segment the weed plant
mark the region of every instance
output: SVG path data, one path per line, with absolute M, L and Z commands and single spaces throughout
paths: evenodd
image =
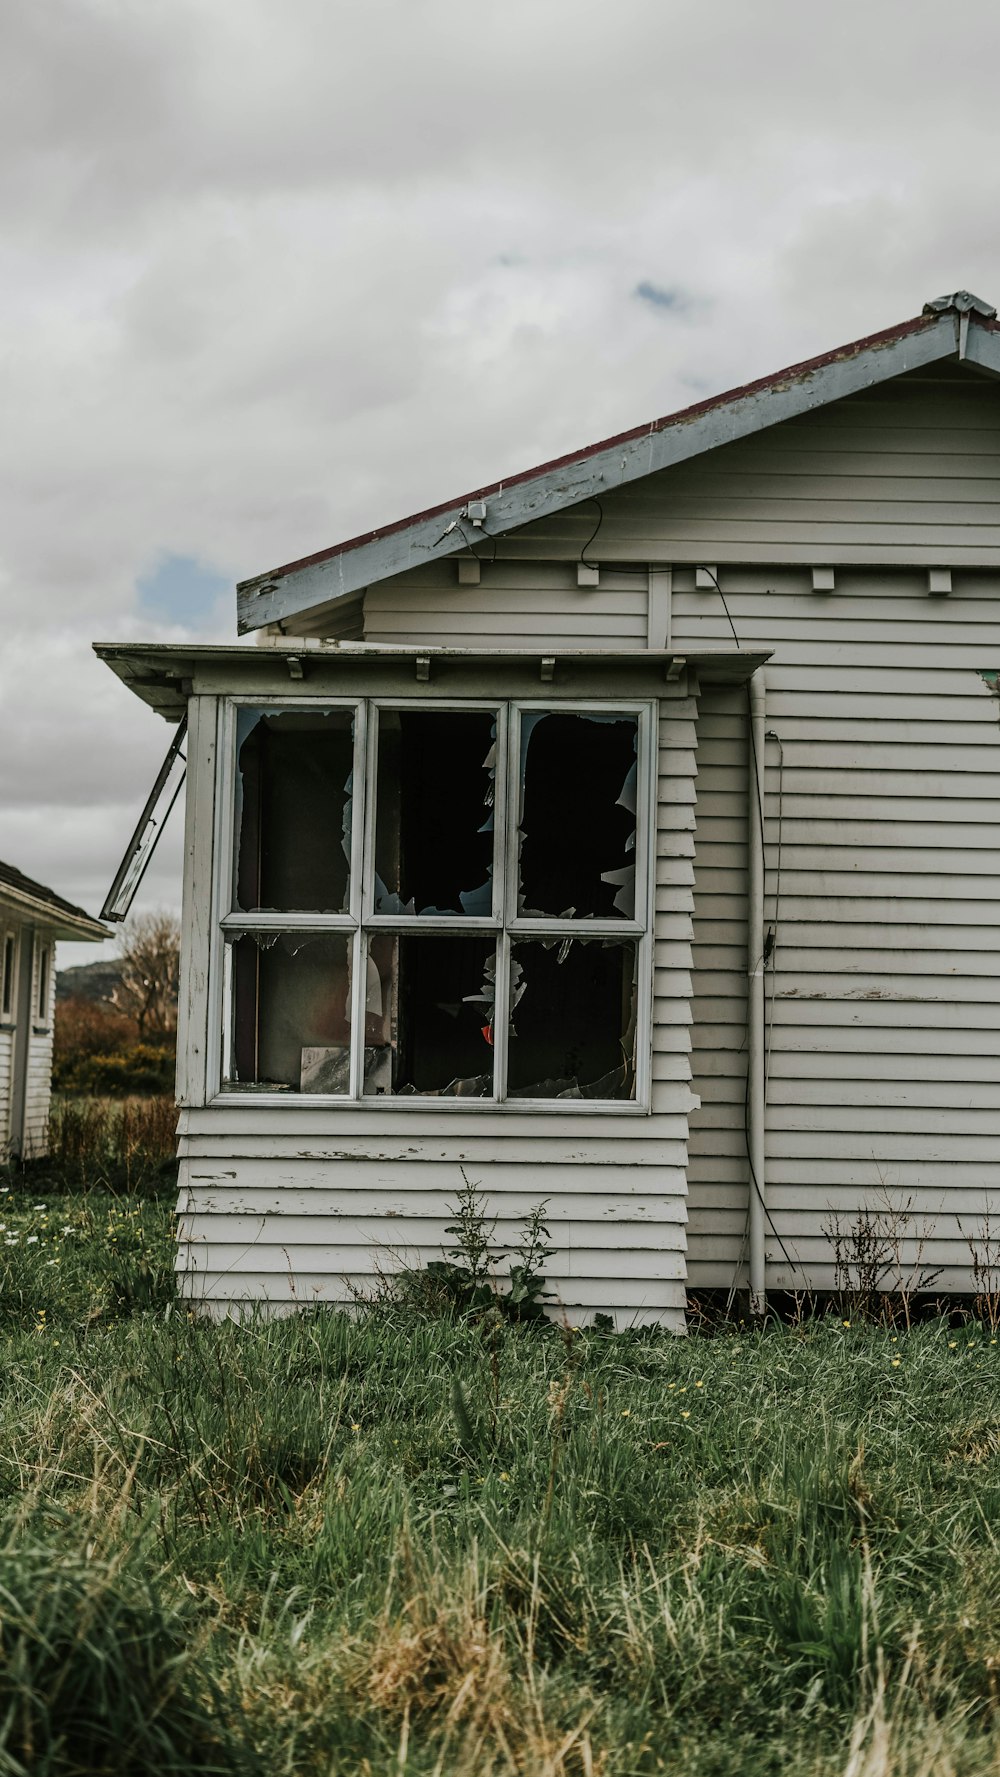
M 0 1166 L 0 1180 L 9 1187 L 50 1194 L 66 1191 L 81 1193 L 110 1191 L 134 1195 L 173 1197 L 176 1178 L 175 1162 L 177 1111 L 174 1100 L 162 1096 L 116 1099 L 58 1096 L 53 1099 L 49 1120 L 47 1154 Z
M 214 1324 L 171 1296 L 168 1205 L 95 1193 L 53 1205 L 8 1189 L 0 1338 L 0 1766 L 2 1777 L 175 1770 L 427 1777 L 639 1777 L 661 1772 L 719 1777 L 983 1777 L 1000 1767 L 1000 1346 L 987 1325 L 926 1322 L 895 1331 L 842 1318 L 686 1339 L 415 1313 L 406 1306 Z M 113 1283 L 139 1261 L 153 1280 L 119 1299 Z

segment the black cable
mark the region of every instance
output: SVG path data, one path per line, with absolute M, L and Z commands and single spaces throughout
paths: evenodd
M 600 564 L 587 560 L 587 551 L 598 535 L 604 522 L 604 512 L 600 501 L 594 495 L 591 502 L 597 506 L 599 515 L 596 526 L 584 545 L 579 558 L 581 564 L 596 569 Z
M 730 612 L 720 584 L 714 572 L 709 568 L 702 566 L 701 571 L 708 575 L 718 592 L 738 650 L 742 647 Z
M 470 527 L 479 531 L 492 542 L 492 554 L 490 558 L 490 564 L 495 563 L 497 556 L 497 537 L 486 529 L 485 524 L 481 523 L 474 528 L 464 513 L 459 515 L 457 522 L 464 526 L 467 522 Z M 473 557 L 480 562 L 486 559 L 479 554 L 463 528 L 462 534 Z

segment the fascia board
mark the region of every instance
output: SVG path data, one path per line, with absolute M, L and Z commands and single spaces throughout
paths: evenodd
M 962 361 L 1000 378 L 1000 332 L 972 324 L 968 329 L 965 352 Z
M 886 381 L 956 354 L 956 316 L 947 312 L 922 328 L 768 385 L 612 444 L 606 449 L 567 462 L 486 494 L 489 536 L 498 537 L 538 519 Z M 404 527 L 285 574 L 262 575 L 242 583 L 237 590 L 238 628 L 241 634 L 268 624 L 301 618 L 303 614 L 384 579 L 469 548 L 470 542 L 483 534 L 461 524 L 463 501 Z M 995 354 L 995 334 L 975 325 L 969 327 L 967 356 L 971 361 L 985 339 Z
M 54 906 L 50 903 L 4 883 L 0 890 L 0 916 L 6 911 L 30 919 L 36 926 L 43 926 L 54 939 L 105 941 L 115 934 L 85 913 L 75 915 Z
M 447 696 L 462 672 L 490 672 L 498 697 L 515 694 L 502 687 L 503 678 L 538 681 L 540 660 L 551 657 L 569 669 L 603 678 L 618 671 L 629 677 L 644 674 L 650 683 L 665 682 L 667 667 L 678 661 L 708 680 L 743 682 L 771 657 L 769 653 L 720 648 L 695 652 L 648 650 L 568 650 L 548 645 L 539 649 L 468 649 L 460 647 L 356 643 L 321 644 L 307 651 L 290 645 L 259 650 L 238 645 L 94 644 L 94 651 L 141 701 L 175 721 L 185 713 L 189 690 L 201 690 L 210 695 L 284 695 L 294 702 L 296 697 L 325 694 L 358 696 L 387 694 L 386 674 L 398 673 L 398 690 L 412 696 L 419 689 L 412 675 L 416 659 L 426 657 L 431 661 L 432 677 L 426 688 L 429 698 Z M 289 679 L 288 656 L 306 663 L 305 680 Z M 434 662 L 449 670 L 446 687 L 434 675 Z

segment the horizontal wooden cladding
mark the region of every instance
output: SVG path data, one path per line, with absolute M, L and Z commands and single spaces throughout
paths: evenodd
M 703 553 L 711 560 L 792 560 L 813 548 L 832 563 L 861 555 L 871 562 L 930 559 L 1000 561 L 1000 391 L 970 378 L 965 390 L 948 391 L 899 379 L 887 387 L 892 399 L 851 397 L 613 491 L 602 501 L 604 517 L 594 553 L 661 548 L 674 563 Z M 582 539 L 587 510 L 582 507 L 526 527 L 525 547 L 571 550 Z
M 329 1235 L 336 1241 L 347 1241 L 350 1232 L 366 1241 L 375 1233 L 389 1244 L 394 1238 L 448 1246 L 446 1227 L 455 1217 L 448 1205 L 449 1194 L 404 1176 L 395 1186 L 358 1176 L 348 1185 L 334 1185 L 303 1168 L 247 1179 L 218 1181 L 192 1168 L 179 1208 L 187 1238 L 210 1239 L 216 1227 L 242 1239 L 258 1239 L 261 1224 L 266 1225 L 268 1244 L 309 1239 L 311 1231 L 343 1225 L 350 1231 Z M 605 1244 L 627 1247 L 654 1239 L 674 1250 L 683 1249 L 686 1206 L 682 1197 L 644 1195 L 612 1187 L 596 1192 L 576 1189 L 572 1178 L 560 1185 L 546 1177 L 543 1200 L 524 1178 L 518 1188 L 498 1189 L 492 1180 L 487 1205 L 489 1215 L 496 1218 L 496 1245 L 509 1252 L 518 1245 L 523 1219 L 544 1200 L 546 1223 L 556 1241 L 576 1247 Z
M 359 1127 L 333 1132 L 303 1128 L 297 1114 L 291 1127 L 280 1128 L 273 1117 L 270 1126 L 254 1131 L 249 1125 L 227 1120 L 229 1114 L 222 1112 L 218 1123 L 181 1136 L 181 1156 L 189 1159 L 219 1158 L 225 1160 L 302 1158 L 335 1164 L 371 1160 L 381 1164 L 410 1161 L 419 1166 L 451 1167 L 456 1177 L 462 1167 L 485 1171 L 495 1162 L 500 1142 L 495 1122 L 474 1136 L 449 1134 L 443 1118 L 422 1130 L 407 1128 L 408 1117 L 387 1117 L 381 1126 L 368 1122 Z M 503 1135 L 502 1152 L 508 1162 L 544 1166 L 562 1164 L 585 1167 L 601 1173 L 609 1165 L 624 1162 L 637 1168 L 659 1166 L 678 1170 L 682 1194 L 687 1118 L 684 1113 L 654 1117 L 635 1116 L 626 1134 L 619 1118 L 564 1118 L 557 1132 Z M 454 1188 L 442 1173 L 442 1187 Z
M 589 648 L 605 642 L 623 648 L 645 648 L 647 630 L 647 589 L 645 571 L 626 576 L 603 572 L 600 587 L 582 589 L 575 584 L 575 562 L 533 563 L 527 568 L 501 560 L 481 562 L 479 585 L 456 585 L 453 562 L 413 572 L 367 589 L 364 601 L 364 633 L 367 640 L 498 646 L 542 644 L 556 648 Z
M 351 1308 L 381 1287 L 378 1275 L 366 1267 L 334 1275 L 307 1269 L 295 1273 L 248 1270 L 235 1274 L 219 1266 L 185 1271 L 179 1278 L 180 1293 L 195 1308 L 245 1304 L 244 1312 L 252 1312 L 254 1304 L 285 1304 L 290 1310 L 318 1305 Z M 620 1326 L 662 1323 L 682 1331 L 685 1293 L 682 1271 L 677 1277 L 654 1280 L 627 1278 L 569 1278 L 553 1275 L 551 1282 L 557 1297 L 552 1309 L 557 1320 L 563 1308 L 571 1312 L 573 1322 L 582 1324 L 595 1313 L 613 1312 Z
M 441 1257 L 444 1249 L 452 1240 L 441 1223 L 428 1223 L 424 1238 L 369 1221 L 355 1232 L 341 1223 L 328 1227 L 320 1220 L 305 1228 L 299 1236 L 276 1230 L 271 1244 L 269 1224 L 244 1233 L 228 1227 L 228 1217 L 205 1217 L 203 1241 L 189 1233 L 185 1222 L 180 1230 L 181 1262 L 184 1268 L 239 1272 L 249 1269 L 257 1273 L 299 1276 L 304 1273 L 335 1278 L 345 1274 L 424 1268 Z M 638 1238 L 629 1247 L 609 1240 L 596 1248 L 584 1243 L 558 1246 L 546 1268 L 554 1289 L 560 1280 L 592 1279 L 613 1280 L 625 1273 L 631 1282 L 684 1278 L 684 1244 L 672 1251 L 664 1241 Z
M 369 1202 L 385 1213 L 411 1213 L 407 1205 L 437 1206 L 435 1213 L 454 1200 L 466 1181 L 461 1162 L 429 1170 L 421 1164 L 406 1160 L 387 1162 L 363 1157 L 332 1163 L 321 1157 L 291 1151 L 274 1156 L 230 1152 L 192 1156 L 182 1164 L 180 1205 L 186 1203 L 185 1193 L 218 1195 L 221 1203 L 253 1193 L 254 1199 L 267 1203 L 276 1191 L 289 1206 L 306 1200 L 323 1212 L 323 1205 L 359 1205 L 353 1213 L 368 1213 Z M 584 1200 L 591 1206 L 583 1219 L 594 1221 L 604 1216 L 603 1202 L 635 1205 L 637 1215 L 684 1221 L 684 1171 L 664 1166 L 661 1177 L 631 1165 L 631 1157 L 619 1154 L 618 1161 L 598 1168 L 555 1159 L 545 1164 L 544 1177 L 531 1162 L 500 1158 L 468 1180 L 484 1191 L 493 1212 L 508 1220 L 545 1196 L 551 1216 L 560 1223 L 572 1218 L 576 1201 Z
M 831 996 L 811 999 L 792 994 L 773 1002 L 773 1029 L 786 1032 L 781 1041 L 804 1050 L 826 1041 L 835 1049 L 856 1042 L 887 1046 L 886 1028 L 892 1031 L 901 1048 L 912 1039 L 917 1046 L 947 1031 L 947 1047 L 960 1049 L 964 1035 L 974 1048 L 989 1053 L 990 1042 L 982 1033 L 1000 1031 L 1000 1003 L 987 999 L 975 1004 L 958 996 L 957 989 L 950 1000 L 934 1000 L 932 1018 L 914 1025 L 901 1022 L 898 1006 L 875 997 L 859 999 L 856 994 L 839 1000 Z

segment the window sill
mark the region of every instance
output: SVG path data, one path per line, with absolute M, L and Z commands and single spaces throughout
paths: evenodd
M 218 1092 L 209 1101 L 209 1108 L 229 1108 L 245 1105 L 255 1109 L 280 1107 L 297 1110 L 370 1111 L 378 1115 L 411 1115 L 417 1112 L 440 1111 L 449 1116 L 470 1112 L 480 1116 L 486 1113 L 507 1117 L 548 1115 L 571 1116 L 587 1115 L 636 1117 L 651 1115 L 651 1105 L 631 1100 L 552 1099 L 548 1100 L 510 1099 L 506 1100 L 410 1095 L 403 1097 L 376 1096 L 354 1099 L 338 1096 L 284 1092 L 255 1092 L 240 1089 Z

